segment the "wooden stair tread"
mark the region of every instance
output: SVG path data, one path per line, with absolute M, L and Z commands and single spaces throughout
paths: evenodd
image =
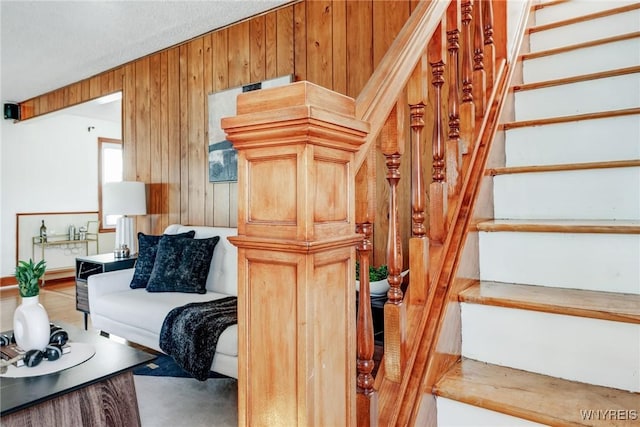
M 640 66 L 631 66 L 633 67 L 622 68 L 599 72 L 555 79 L 538 82 L 514 85 L 510 88 L 515 92 L 519 92 L 563 85 L 600 79 L 606 79 L 624 75 L 640 73 Z
M 630 109 L 615 110 L 600 112 L 556 117 L 539 119 L 525 120 L 505 123 L 500 126 L 501 130 L 505 130 L 526 127 L 538 126 L 579 121 L 601 119 L 606 119 L 606 118 L 640 114 L 640 108 L 628 108 Z
M 464 302 L 538 311 L 550 313 L 585 317 L 613 321 L 640 324 L 640 295 L 575 289 L 549 287 L 486 281 L 478 281 L 459 294 L 459 301 Z
M 463 358 L 441 379 L 435 385 L 433 391 L 436 395 L 536 422 L 549 425 L 578 426 L 590 425 L 595 426 L 613 425 L 626 426 L 637 425 L 640 394 L 599 386 L 575 382 Z M 591 420 L 584 419 L 585 411 L 612 411 L 626 415 L 626 420 L 616 420 L 617 424 L 612 424 L 611 418 L 593 416 Z
M 632 4 L 623 6 L 575 17 L 542 25 L 534 26 L 527 30 L 528 34 L 558 28 L 580 22 L 583 22 L 608 16 L 624 13 L 640 8 L 640 4 Z
M 572 233 L 626 234 L 640 234 L 640 220 L 567 220 L 509 219 L 498 219 L 492 220 L 482 221 L 476 224 L 477 231 L 496 232 L 504 231 L 521 232 L 549 232 Z
M 618 42 L 619 41 L 628 40 L 640 37 L 640 32 L 632 32 L 604 38 L 575 44 L 551 49 L 543 50 L 522 54 L 519 58 L 520 61 L 533 59 L 548 56 L 559 54 L 571 51 L 605 44 Z
M 485 171 L 485 175 L 491 176 L 507 174 L 522 173 L 552 172 L 563 171 L 612 168 L 629 167 L 636 167 L 640 166 L 640 160 L 634 159 L 630 160 L 579 163 L 559 164 L 545 165 L 521 166 L 508 167 L 490 168 Z

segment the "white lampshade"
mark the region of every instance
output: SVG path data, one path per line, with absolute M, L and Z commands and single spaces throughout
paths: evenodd
M 146 215 L 146 204 L 145 183 L 132 181 L 122 181 L 120 182 L 110 182 L 103 185 L 102 199 L 104 215 Z
M 146 201 L 145 186 L 144 182 L 123 181 L 121 182 L 111 182 L 103 185 L 102 199 L 104 215 L 123 215 L 117 221 L 116 225 L 115 248 L 119 249 L 126 245 L 129 249 L 131 254 L 136 253 L 135 241 L 134 224 L 133 219 L 126 216 L 131 215 L 146 215 Z

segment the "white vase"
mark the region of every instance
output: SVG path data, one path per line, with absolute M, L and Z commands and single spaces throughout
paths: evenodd
M 26 351 L 34 349 L 40 350 L 44 350 L 49 342 L 50 332 L 50 328 L 48 315 L 45 309 L 39 302 L 39 295 L 31 297 L 23 297 L 22 302 L 16 309 L 14 313 L 13 323 L 15 340 L 17 345 Z

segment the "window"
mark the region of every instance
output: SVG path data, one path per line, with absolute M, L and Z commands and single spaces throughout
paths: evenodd
M 104 183 L 111 182 L 118 182 L 123 180 L 123 165 L 122 144 L 121 140 L 105 138 L 98 138 L 98 193 L 99 205 L 100 231 L 114 231 L 118 215 L 104 215 L 102 209 L 102 187 Z

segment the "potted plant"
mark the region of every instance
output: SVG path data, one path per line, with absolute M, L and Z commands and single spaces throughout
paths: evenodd
M 380 296 L 386 294 L 390 287 L 387 278 L 389 273 L 387 265 L 382 265 L 378 267 L 369 266 L 369 272 L 370 294 L 373 296 Z M 358 262 L 356 262 L 356 290 L 359 291 L 360 266 Z M 408 269 L 400 274 L 403 278 L 408 273 Z
M 32 259 L 28 261 L 19 261 L 15 271 L 15 276 L 17 280 L 20 294 L 21 297 L 25 298 L 37 296 L 39 295 L 39 282 L 46 270 L 46 264 L 45 260 L 41 260 L 36 265 Z
M 369 266 L 369 273 L 370 295 L 382 295 L 386 293 L 389 289 L 389 285 L 387 279 L 388 273 L 388 269 L 386 265 L 382 265 L 378 267 Z M 360 266 L 358 262 L 356 262 L 356 290 L 360 291 L 359 290 Z
M 15 309 L 13 320 L 14 332 L 14 337 L 17 345 L 26 351 L 33 350 L 43 350 L 49 342 L 50 329 L 48 316 L 46 311 L 43 306 L 39 303 L 39 281 L 44 274 L 46 269 L 46 262 L 42 260 L 36 264 L 31 258 L 29 261 L 19 261 L 15 271 L 15 276 L 18 282 L 19 292 L 22 298 L 22 303 Z

